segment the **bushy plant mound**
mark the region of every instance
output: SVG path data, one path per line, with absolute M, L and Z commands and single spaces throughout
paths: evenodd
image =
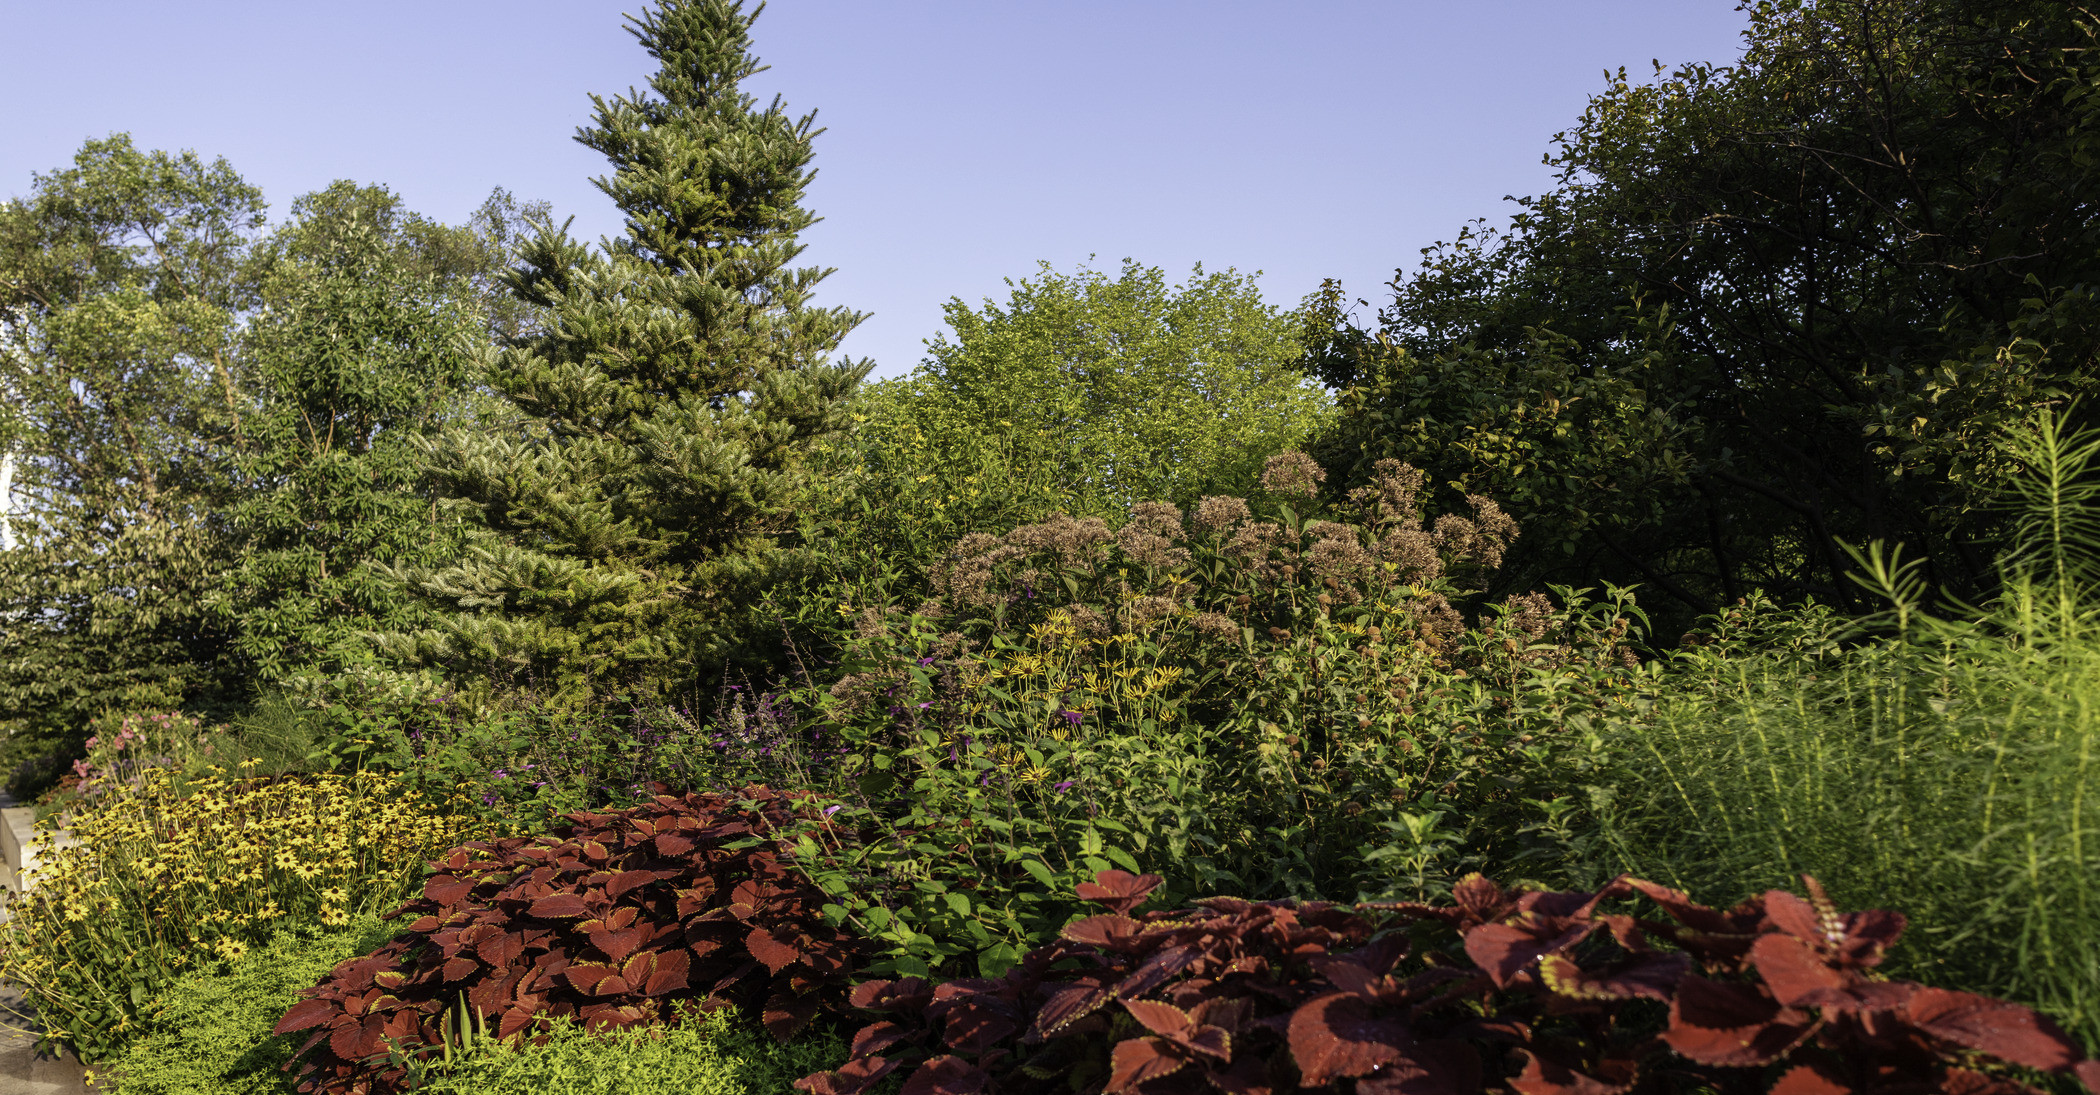
M 790 872 L 779 842 L 825 823 L 803 800 L 754 785 L 734 795 L 665 795 L 621 812 L 571 814 L 570 824 L 552 835 L 468 843 L 433 863 L 421 897 L 388 915 L 411 918 L 403 935 L 370 955 L 341 965 L 278 1022 L 277 1032 L 313 1031 L 302 1048 L 302 1091 L 379 1092 L 402 1090 L 411 1064 L 439 1054 L 458 1034 L 457 1009 L 505 1040 L 544 1037 L 557 1018 L 573 1018 L 590 1031 L 672 1020 L 677 1000 L 762 1008 L 765 1027 L 785 1042 L 828 1000 L 842 999 L 857 953 L 857 940 L 826 921 L 823 894 Z
M 847 821 L 869 836 L 864 854 L 824 883 L 884 951 L 872 971 L 888 975 L 998 974 L 1024 950 L 1048 942 L 1073 912 L 1071 887 L 1102 869 L 1157 863 L 1175 901 L 1206 894 L 1423 898 L 1476 868 L 1545 875 L 1565 861 L 1567 823 L 1583 782 L 1554 750 L 1557 740 L 1583 740 L 1593 719 L 1635 711 L 1658 682 L 1631 653 L 1637 614 L 1625 600 L 1525 595 L 1486 609 L 1475 628 L 1461 615 L 1517 531 L 1490 499 L 1472 498 L 1466 516 L 1428 511 L 1422 475 L 1400 464 L 1381 465 L 1378 480 L 1307 520 L 1320 470 L 1299 453 L 1271 459 L 1255 498 L 1208 497 L 1190 512 L 1147 503 L 1124 524 L 1066 517 L 960 541 L 939 566 L 933 602 L 842 604 L 839 681 L 724 713 L 722 737 L 760 736 L 779 772 L 839 798 Z
M 424 859 L 476 833 L 477 824 L 384 776 L 365 773 L 292 779 L 230 779 L 217 769 L 190 781 L 144 764 L 124 775 L 96 768 L 84 784 L 94 792 L 66 814 L 77 846 L 47 852 L 33 890 L 12 899 L 0 937 L 0 976 L 22 987 L 45 1027 L 47 1043 L 70 1047 L 89 1063 L 114 1053 L 140 1028 L 172 979 L 216 958 L 234 958 L 292 924 L 342 926 L 358 915 L 382 912 L 412 893 Z
M 673 1026 L 628 1028 L 591 1033 L 570 1019 L 557 1021 L 538 1044 L 485 1043 L 456 1057 L 448 1067 L 433 1072 L 414 1090 L 425 1095 L 788 1095 L 796 1078 L 844 1060 L 848 1048 L 836 1034 L 815 1032 L 783 1045 L 742 1023 L 733 1013 L 719 1010 Z
M 1640 1090 L 1763 1093 L 1830 1095 L 1858 1091 L 2031 1092 L 2006 1066 L 2073 1074 L 2100 1091 L 2100 1068 L 2044 1017 L 2005 1001 L 1875 977 L 1873 969 L 1905 927 L 1900 913 L 1837 913 L 1811 878 L 1806 899 L 1777 889 L 1723 912 L 1698 905 L 1676 890 L 1624 877 L 1595 892 L 1510 892 L 1477 875 L 1462 881 L 1449 904 L 1390 903 L 1359 906 L 1212 898 L 1193 908 L 1131 916 L 1160 880 L 1111 870 L 1079 894 L 1107 911 L 1069 924 L 1058 943 L 1032 952 L 1003 977 L 932 984 L 922 979 L 875 980 L 855 988 L 853 1003 L 883 1016 L 857 1033 L 847 1065 L 797 1082 L 810 1095 L 858 1095 L 900 1069 L 910 1070 L 902 1095 L 1056 1092 L 1253 1095 L 1298 1090 L 1420 1095 L 1506 1085 L 1525 1095 L 1593 1095 Z M 1661 911 L 1662 920 L 1613 909 L 1636 894 Z
M 296 1045 L 295 1039 L 272 1036 L 272 1026 L 302 992 L 344 959 L 355 956 L 390 937 L 391 927 L 368 915 L 343 928 L 315 932 L 284 931 L 238 960 L 200 967 L 174 981 L 138 1035 L 104 1068 L 96 1068 L 98 1089 L 121 1095 L 291 1095 L 295 1082 L 284 1070 Z

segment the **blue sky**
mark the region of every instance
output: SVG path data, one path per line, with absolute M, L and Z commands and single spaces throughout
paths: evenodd
M 1744 18 L 1729 0 L 1296 0 L 1292 2 L 773 0 L 753 32 L 771 68 L 751 88 L 819 112 L 818 177 L 808 201 L 825 220 L 807 235 L 807 260 L 839 268 L 818 299 L 876 313 L 844 347 L 892 376 L 916 365 L 949 297 L 1003 296 L 1002 278 L 1028 276 L 1042 259 L 1068 270 L 1089 259 L 1110 270 L 1126 255 L 1182 275 L 1192 263 L 1261 271 L 1266 297 L 1288 307 L 1331 275 L 1374 304 L 1394 270 L 1474 216 L 1505 216 L 1504 195 L 1538 192 L 1550 178 L 1539 159 L 1613 68 L 1735 59 Z M 461 221 L 495 185 L 550 202 L 589 239 L 619 229 L 614 208 L 586 182 L 605 162 L 568 138 L 587 119 L 588 93 L 623 91 L 650 71 L 619 18 L 638 0 L 360 0 L 359 4 L 0 0 L 10 48 L 0 71 L 0 194 L 26 193 L 33 173 L 62 166 L 86 137 L 128 130 L 141 145 L 225 156 L 282 211 L 292 198 L 341 177 L 390 185 L 419 213 Z

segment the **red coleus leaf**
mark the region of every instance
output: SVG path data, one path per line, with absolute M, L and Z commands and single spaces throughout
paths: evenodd
M 522 934 L 514 932 L 501 932 L 483 939 L 475 948 L 476 955 L 493 967 L 507 966 L 517 961 L 524 954 L 525 944 Z
M 925 980 L 916 976 L 895 980 L 871 980 L 855 986 L 848 997 L 852 1007 L 869 1010 L 896 1011 L 916 1011 L 932 1001 L 932 985 Z
M 1089 980 L 1054 992 L 1038 1010 L 1027 1037 L 1029 1041 L 1040 1041 L 1047 1037 L 1058 1033 L 1071 1024 L 1095 1012 L 1116 998 L 1114 993 L 1096 981 Z
M 1453 903 L 1472 924 L 1498 918 L 1508 902 L 1507 896 L 1499 885 L 1477 873 L 1468 875 L 1453 887 Z
M 1356 1095 L 1474 1095 L 1482 1090 L 1482 1069 L 1479 1051 L 1464 1042 L 1448 1038 L 1415 1043 L 1407 1057 L 1356 1081 Z
M 815 995 L 793 995 L 777 989 L 767 1000 L 761 1016 L 763 1025 L 776 1040 L 785 1043 L 795 1036 L 815 1017 L 821 1002 Z
M 481 964 L 475 960 L 463 957 L 456 957 L 447 961 L 443 966 L 442 979 L 448 982 L 457 981 L 483 968 Z
M 436 874 L 426 881 L 423 888 L 424 898 L 442 905 L 452 905 L 466 898 L 474 888 L 476 882 L 471 879 L 458 879 L 449 874 Z
M 568 966 L 563 972 L 565 979 L 576 988 L 587 994 L 596 994 L 597 986 L 606 980 L 618 976 L 618 971 L 611 966 L 594 963 L 579 963 Z
M 609 961 L 618 963 L 624 960 L 646 941 L 652 933 L 647 927 L 632 927 L 622 930 L 610 930 L 590 931 L 587 936 L 591 945 L 604 954 Z
M 1414 1042 L 1407 1023 L 1401 1016 L 1377 1016 L 1364 998 L 1345 993 L 1330 993 L 1316 997 L 1295 1009 L 1287 1027 L 1289 1048 L 1307 1086 L 1321 1086 L 1336 1078 L 1361 1076 L 1399 1059 Z
M 1143 923 L 1120 914 L 1100 914 L 1076 921 L 1061 930 L 1060 936 L 1068 941 L 1102 947 L 1106 949 L 1119 949 L 1127 945 L 1144 931 Z
M 310 999 L 294 1004 L 271 1030 L 273 1034 L 286 1034 L 319 1026 L 342 1012 L 340 1008 L 334 1001 L 320 999 Z
M 962 1053 L 980 1055 L 1019 1031 L 1020 1027 L 1008 1010 L 995 1001 L 964 1003 L 947 1013 L 943 1040 L 949 1049 Z
M 329 1047 L 338 1057 L 349 1062 L 358 1062 L 384 1051 L 384 1017 L 372 1014 L 359 1022 L 341 1024 L 334 1029 L 328 1040 Z
M 1933 1036 L 2023 1067 L 2052 1071 L 2067 1069 L 2083 1057 L 2076 1045 L 2052 1021 L 2023 1006 L 1968 993 L 1934 988 L 1919 988 L 1906 1003 L 1902 1016 L 1911 1024 Z
M 589 915 L 590 909 L 581 895 L 570 893 L 561 893 L 544 897 L 532 902 L 529 908 L 530 915 L 543 918 L 577 918 Z
M 1811 997 L 1829 990 L 1843 989 L 1850 981 L 1846 973 L 1834 968 L 1807 942 L 1789 932 L 1764 934 L 1750 949 L 1751 962 L 1777 1001 L 1786 1006 L 1801 1006 Z M 1807 909 L 1807 903 L 1793 898 L 1800 908 Z M 1793 897 L 1775 890 L 1771 896 Z
M 1763 896 L 1766 914 L 1773 926 L 1781 931 L 1818 949 L 1833 946 L 1842 939 L 1841 926 L 1832 920 L 1827 922 L 1821 913 L 1807 900 L 1784 890 L 1769 890 Z
M 1201 952 L 1191 946 L 1174 946 L 1153 954 L 1135 971 L 1116 985 L 1114 991 L 1119 998 L 1130 999 L 1147 994 L 1193 965 L 1201 956 Z
M 1153 1034 L 1189 1053 L 1214 1059 L 1221 1064 L 1231 1059 L 1230 1036 L 1224 1029 L 1199 1023 L 1187 1012 L 1170 1004 L 1152 1001 L 1125 1000 L 1124 1007 L 1143 1026 Z
M 1510 1087 L 1523 1095 L 1621 1095 L 1634 1087 L 1639 1074 L 1635 1062 L 1626 1058 L 1608 1058 L 1589 1070 L 1581 1070 L 1562 1062 L 1527 1051 L 1519 1051 L 1525 1054 L 1527 1063 L 1520 1075 L 1510 1081 Z
M 608 896 L 617 899 L 626 893 L 646 885 L 657 880 L 657 873 L 649 870 L 630 870 L 620 872 L 606 883 L 606 892 Z
M 1178 1038 L 1196 1026 L 1190 1014 L 1170 1004 L 1151 1001 L 1125 1000 L 1124 1007 L 1140 1024 L 1153 1034 L 1170 1038 Z
M 857 1056 L 835 1071 L 819 1073 L 796 1080 L 793 1085 L 797 1089 L 813 1095 L 856 1095 L 876 1085 L 898 1067 L 898 1062 L 884 1058 Z
M 1681 953 L 1650 952 L 1634 955 L 1596 971 L 1585 971 L 1574 962 L 1559 956 L 1546 956 L 1539 960 L 1540 980 L 1548 989 L 1565 996 L 1594 1000 L 1621 1000 L 1644 998 L 1666 1001 L 1671 998 L 1680 980 L 1690 971 L 1690 957 Z
M 1188 1063 L 1186 1058 L 1164 1039 L 1148 1037 L 1127 1039 L 1117 1043 L 1111 1054 L 1111 1074 L 1102 1095 L 1115 1095 L 1141 1084 L 1178 1071 Z
M 984 1070 L 956 1056 L 943 1055 L 930 1058 L 906 1080 L 898 1095 L 973 1095 L 984 1090 L 990 1076 Z
M 1600 925 L 1592 924 L 1575 924 L 1564 928 L 1542 924 L 1519 925 L 1492 923 L 1474 927 L 1465 933 L 1465 949 L 1468 956 L 1500 987 L 1504 987 L 1520 972 L 1545 954 L 1557 953 L 1586 939 Z
M 1119 869 L 1097 872 L 1094 883 L 1079 883 L 1077 891 L 1078 898 L 1103 905 L 1115 913 L 1127 913 L 1142 904 L 1153 890 L 1163 882 L 1162 877 L 1153 874 L 1135 875 Z
M 1335 958 L 1315 960 L 1310 965 L 1341 990 L 1359 995 L 1374 996 L 1388 991 L 1386 979 L 1408 955 L 1411 946 L 1405 936 L 1395 934 L 1385 936 L 1364 947 Z
M 1760 1066 L 1770 1063 L 1807 1036 L 1814 1023 L 1805 1013 L 1786 1008 L 1749 986 L 1719 983 L 1691 974 L 1680 981 L 1672 1003 L 1671 1024 L 1661 1037 L 1678 1054 L 1704 1064 L 1728 1066 Z
M 851 1056 L 858 1058 L 881 1053 L 908 1037 L 910 1029 L 895 1021 L 883 1020 L 863 1027 L 855 1035 L 851 1045 Z
M 745 947 L 752 957 L 764 964 L 771 973 L 777 974 L 783 969 L 801 959 L 803 955 L 797 935 L 766 927 L 752 928 L 745 940 Z
M 670 950 L 656 953 L 654 966 L 642 990 L 644 995 L 654 997 L 684 990 L 689 986 L 689 973 L 690 961 L 688 952 L 683 950 Z
M 756 879 L 747 879 L 735 884 L 726 909 L 738 919 L 747 921 L 758 913 L 759 909 L 774 895 L 775 887 Z
M 1852 1095 L 1854 1089 L 1845 1083 L 1831 1076 L 1817 1065 L 1804 1064 L 1795 1066 L 1782 1074 L 1768 1095 Z

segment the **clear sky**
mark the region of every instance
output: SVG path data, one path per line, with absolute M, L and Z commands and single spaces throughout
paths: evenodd
M 1003 278 L 1030 275 L 1038 260 L 1111 269 L 1126 256 L 1185 275 L 1191 263 L 1258 271 L 1271 302 L 1291 306 L 1330 275 L 1375 305 L 1394 270 L 1474 216 L 1504 217 L 1504 195 L 1538 192 L 1550 178 L 1539 159 L 1613 68 L 1735 59 L 1744 19 L 1730 0 L 1116 0 L 774 0 L 753 30 L 759 54 L 772 66 L 751 87 L 820 117 L 809 259 L 838 269 L 818 298 L 875 313 L 844 347 L 892 376 L 916 365 L 949 297 L 1004 296 Z M 389 185 L 422 214 L 459 222 L 497 185 L 552 204 L 586 239 L 618 231 L 617 211 L 586 181 L 606 164 L 568 138 L 587 118 L 589 92 L 615 93 L 646 78 L 651 64 L 621 27 L 639 0 L 364 0 L 354 3 L 95 0 L 0 0 L 0 195 L 26 193 L 33 173 L 62 166 L 85 138 L 128 130 L 140 145 L 224 156 L 282 211 L 292 198 L 341 177 Z

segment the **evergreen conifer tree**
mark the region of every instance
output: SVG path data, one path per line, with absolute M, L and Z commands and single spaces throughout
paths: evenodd
M 629 27 L 660 67 L 646 91 L 595 100 L 595 119 L 575 137 L 612 161 L 613 174 L 593 180 L 625 213 L 625 234 L 592 251 L 551 226 L 525 245 L 506 283 L 543 317 L 538 331 L 493 355 L 487 376 L 516 416 L 508 430 L 448 430 L 430 448 L 438 489 L 471 511 L 468 554 L 451 567 L 393 573 L 447 609 L 440 626 L 378 637 L 382 649 L 413 663 L 446 665 L 465 677 L 577 700 L 612 689 L 642 699 L 718 672 L 763 586 L 786 554 L 778 541 L 807 441 L 841 426 L 843 406 L 868 367 L 829 356 L 861 314 L 809 304 L 811 291 L 830 271 L 790 266 L 803 249 L 797 235 L 817 220 L 799 204 L 810 180 L 814 115 L 791 119 L 778 99 L 761 108 L 739 85 L 762 68 L 750 51 L 749 27 L 759 12 L 732 0 L 670 0 Z

